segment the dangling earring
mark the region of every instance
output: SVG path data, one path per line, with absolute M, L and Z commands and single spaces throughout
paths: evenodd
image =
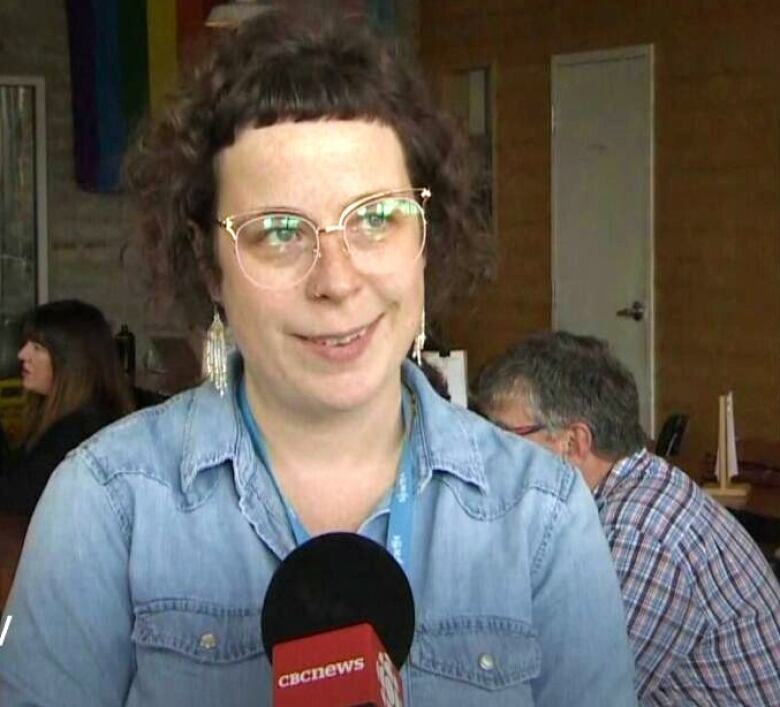
M 222 397 L 227 389 L 227 350 L 225 334 L 225 327 L 215 305 L 213 320 L 207 332 L 203 347 L 202 368 L 204 377 L 209 379 Z
M 424 306 L 421 315 L 420 328 L 418 333 L 415 338 L 413 346 L 413 357 L 418 366 L 422 366 L 422 354 L 426 338 L 425 329 L 425 310 Z

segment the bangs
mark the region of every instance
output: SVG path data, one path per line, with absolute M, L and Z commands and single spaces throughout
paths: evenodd
M 35 316 L 34 315 L 25 319 L 22 325 L 20 334 L 21 338 L 20 344 L 23 345 L 28 341 L 34 342 L 43 346 L 47 346 L 45 338 Z
M 276 51 L 254 63 L 250 57 L 246 64 L 258 67 L 253 71 L 236 72 L 237 80 L 224 86 L 222 94 L 214 108 L 214 139 L 221 148 L 232 144 L 238 132 L 245 127 L 264 127 L 281 122 L 297 122 L 328 119 L 339 120 L 361 119 L 381 122 L 396 128 L 398 112 L 393 99 L 397 93 L 387 93 L 388 78 L 385 74 L 389 66 L 381 57 L 379 49 L 364 45 L 356 46 L 342 35 L 338 40 L 324 46 L 321 37 L 297 47 L 292 51 L 282 43 Z

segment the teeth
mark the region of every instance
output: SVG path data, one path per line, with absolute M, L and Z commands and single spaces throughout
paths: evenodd
M 331 347 L 340 346 L 344 346 L 356 340 L 365 334 L 367 327 L 357 332 L 340 337 L 317 339 L 318 343 Z

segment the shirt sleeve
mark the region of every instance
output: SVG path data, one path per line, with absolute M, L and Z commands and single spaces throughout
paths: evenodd
M 629 635 L 636 657 L 639 698 L 649 697 L 659 691 L 673 703 L 709 701 L 733 704 L 777 704 L 780 696 L 780 621 L 777 617 L 778 597 L 777 584 L 769 571 L 751 555 L 761 558 L 758 547 L 740 557 L 736 545 L 727 552 L 719 552 L 712 546 L 696 574 L 684 555 L 668 547 L 657 538 L 631 528 L 621 527 L 608 531 L 626 604 Z M 706 602 L 701 594 L 706 589 Z
M 13 617 L 0 652 L 0 704 L 9 707 L 34 704 L 44 707 L 66 705 L 123 705 L 133 670 L 131 643 L 132 613 L 128 587 L 128 536 L 109 488 L 100 482 L 90 469 L 87 455 L 81 453 L 68 458 L 55 472 L 34 513 L 5 614 Z
M 535 704 L 544 706 L 577 705 L 583 707 L 625 707 L 637 704 L 634 686 L 634 664 L 626 633 L 625 616 L 619 587 L 609 551 L 591 494 L 578 474 L 571 494 L 565 502 L 557 501 L 551 508 L 548 535 L 538 550 L 534 565 L 534 588 L 533 609 L 542 652 L 542 672 L 533 685 Z

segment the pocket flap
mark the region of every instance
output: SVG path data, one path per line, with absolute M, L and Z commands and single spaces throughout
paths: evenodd
M 253 657 L 263 652 L 260 631 L 260 609 L 227 607 L 205 602 L 189 600 L 159 600 L 140 605 L 135 608 L 135 622 L 131 639 L 138 644 L 148 647 L 172 650 L 204 663 L 229 663 Z
M 411 664 L 415 667 L 428 672 L 469 683 L 488 689 L 501 689 L 521 682 L 525 682 L 539 675 L 541 668 L 541 653 L 536 631 L 528 623 L 508 618 L 489 616 L 459 616 L 441 619 L 421 621 L 416 629 L 410 657 Z

